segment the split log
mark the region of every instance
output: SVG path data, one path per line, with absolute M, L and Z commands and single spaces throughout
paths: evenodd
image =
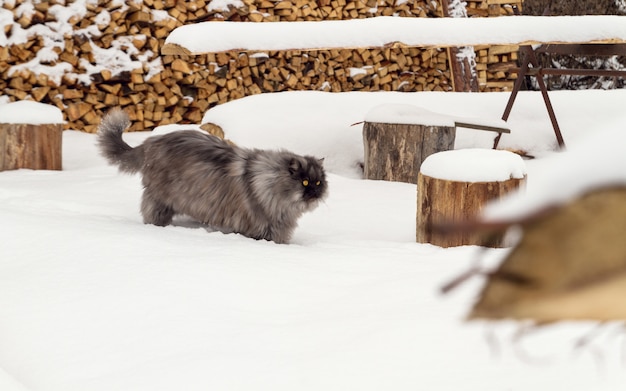
M 0 123 L 0 171 L 24 168 L 39 170 L 62 170 L 62 138 L 63 124 L 26 124 Z
M 468 318 L 473 319 L 510 319 L 531 320 L 539 324 L 566 320 L 621 321 L 626 320 L 626 305 L 623 300 L 626 290 L 626 242 L 622 237 L 626 229 L 626 186 L 616 185 L 594 189 L 562 205 L 550 207 L 508 223 L 521 226 L 523 235 L 518 245 L 509 253 L 496 270 L 489 274 L 488 279 Z
M 454 126 L 434 126 L 414 124 L 397 124 L 373 122 L 366 121 L 363 128 L 364 152 L 364 170 L 366 179 L 394 181 L 416 183 L 421 164 L 431 154 L 452 149 L 454 145 L 456 132 Z
M 520 156 L 508 151 L 470 149 L 443 152 L 433 155 L 425 161 L 418 175 L 417 194 L 416 242 L 429 243 L 443 247 L 467 245 L 479 245 L 500 248 L 503 244 L 503 235 L 487 236 L 483 233 L 464 230 L 447 230 L 446 227 L 452 227 L 474 220 L 484 205 L 489 201 L 497 199 L 518 188 L 524 183 L 526 178 L 524 163 Z

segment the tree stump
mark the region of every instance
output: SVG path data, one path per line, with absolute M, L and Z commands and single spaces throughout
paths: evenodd
M 466 245 L 479 245 L 493 247 L 503 246 L 502 235 L 495 237 L 485 237 L 484 233 L 471 232 L 467 230 L 450 230 L 442 228 L 466 223 L 475 219 L 486 202 L 497 199 L 518 188 L 525 182 L 526 176 L 525 165 L 521 157 L 511 152 L 491 150 L 469 149 L 443 152 L 432 155 L 424 162 L 418 175 L 417 194 L 416 241 L 446 247 Z
M 62 170 L 62 141 L 63 123 L 42 124 L 0 123 L 0 171 L 24 168 L 39 170 Z
M 452 149 L 454 145 L 456 132 L 453 123 L 449 126 L 392 123 L 370 122 L 366 121 L 363 128 L 364 150 L 364 173 L 366 179 L 406 182 L 415 184 L 421 164 L 431 154 Z

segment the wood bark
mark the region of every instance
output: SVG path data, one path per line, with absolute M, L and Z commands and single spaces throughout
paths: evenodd
M 395 124 L 371 122 L 365 122 L 363 129 L 364 151 L 364 170 L 366 179 L 394 181 L 412 183 L 416 184 L 421 163 L 430 155 L 437 152 L 453 149 L 456 134 L 455 127 L 439 126 L 431 126 L 412 124 Z
M 515 178 L 499 182 L 465 182 L 445 180 L 424 175 L 420 171 L 418 175 L 417 192 L 416 242 L 429 243 L 443 247 L 448 247 L 466 245 L 479 245 L 491 247 L 502 247 L 502 235 L 487 237 L 482 233 L 465 230 L 446 230 L 442 228 L 471 221 L 477 216 L 484 204 L 488 201 L 499 198 L 511 191 L 518 188 L 525 180 L 525 178 L 517 179 Z
M 39 170 L 62 170 L 62 138 L 63 124 L 0 124 L 0 171 L 24 168 Z

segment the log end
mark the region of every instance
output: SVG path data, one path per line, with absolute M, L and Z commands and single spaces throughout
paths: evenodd
M 165 43 L 161 49 L 161 54 L 164 55 L 183 55 L 190 56 L 195 54 L 186 48 L 180 45 L 171 43 Z

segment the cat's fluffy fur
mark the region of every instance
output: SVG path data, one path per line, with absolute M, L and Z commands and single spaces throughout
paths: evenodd
M 102 154 L 110 163 L 119 167 L 120 171 L 128 173 L 141 172 L 144 189 L 141 206 L 144 222 L 161 226 L 171 224 L 174 214 L 185 214 L 223 232 L 236 232 L 252 238 L 271 240 L 278 243 L 288 243 L 297 224 L 297 220 L 302 214 L 315 208 L 327 196 L 327 183 L 322 161 L 310 156 L 302 156 L 286 151 L 248 149 L 232 145 L 214 136 L 193 130 L 172 132 L 164 135 L 150 137 L 134 149 L 122 139 L 122 133 L 130 123 L 126 113 L 119 109 L 113 109 L 103 119 L 99 129 L 98 143 Z

